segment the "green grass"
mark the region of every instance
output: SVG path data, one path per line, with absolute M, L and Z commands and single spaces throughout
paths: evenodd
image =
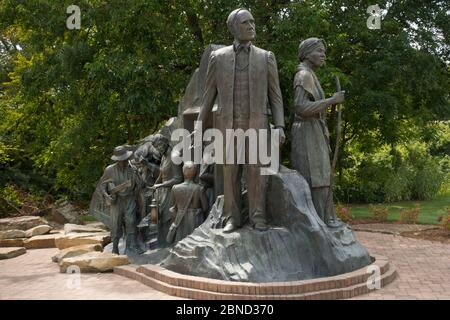
M 90 222 L 97 221 L 97 219 L 93 216 L 88 214 L 86 215 L 80 215 L 80 220 L 84 222 Z
M 399 212 L 401 208 L 413 208 L 418 203 L 421 208 L 418 219 L 418 223 L 423 224 L 439 224 L 438 219 L 437 221 L 438 216 L 446 213 L 445 208 L 450 208 L 450 195 L 439 196 L 433 200 L 423 201 L 405 201 L 390 203 L 380 204 L 389 208 L 388 221 L 399 221 Z M 360 205 L 362 204 L 351 204 L 350 206 L 352 215 L 357 219 L 366 218 L 372 218 L 373 216 L 369 209 L 369 204 Z

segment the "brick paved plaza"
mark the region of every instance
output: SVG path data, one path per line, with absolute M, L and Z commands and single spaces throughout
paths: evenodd
M 38 249 L 29 251 L 24 255 L 8 260 L 0 260 L 0 299 L 146 299 L 177 299 L 159 292 L 140 283 L 111 273 L 99 274 L 82 274 L 79 288 L 73 288 L 77 282 L 71 275 L 61 274 L 57 265 L 51 261 L 51 256 L 56 253 L 58 249 Z M 397 269 L 399 276 L 393 283 L 378 291 L 357 297 L 354 299 L 450 299 L 450 245 L 441 243 L 370 232 L 355 232 L 357 237 L 371 252 L 389 257 L 390 261 Z

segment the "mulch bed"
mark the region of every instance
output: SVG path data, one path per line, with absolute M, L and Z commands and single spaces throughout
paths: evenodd
M 426 240 L 442 242 L 443 243 L 450 244 L 450 230 L 446 230 L 442 228 L 438 229 L 426 230 L 423 231 L 417 232 L 405 232 L 401 233 L 402 236 Z
M 436 226 L 440 228 L 428 230 L 416 231 L 401 232 L 401 236 L 419 239 L 432 241 L 436 241 L 444 243 L 450 244 L 450 230 L 446 230 L 442 227 Z M 403 224 L 399 221 L 388 221 L 380 222 L 375 219 L 371 218 L 360 218 L 358 219 L 353 219 L 349 222 L 346 222 L 351 225 L 380 223 L 387 224 Z
M 373 218 L 359 218 L 355 219 L 350 220 L 352 221 L 345 222 L 351 225 L 362 224 L 370 224 L 376 223 L 395 224 L 401 224 L 401 222 L 399 221 L 385 221 L 381 222 Z

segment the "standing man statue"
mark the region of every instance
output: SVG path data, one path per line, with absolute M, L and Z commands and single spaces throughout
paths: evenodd
M 113 253 L 119 254 L 119 241 L 123 233 L 123 226 L 125 226 L 126 244 L 126 253 L 132 252 L 140 254 L 144 252 L 137 243 L 137 225 L 136 221 L 137 217 L 137 179 L 136 174 L 130 164 L 129 159 L 134 152 L 128 150 L 123 146 L 119 146 L 114 149 L 113 155 L 111 159 L 117 162 L 106 168 L 101 179 L 101 189 L 106 199 L 106 201 L 110 206 L 110 212 L 112 224 L 111 229 L 111 236 L 113 244 Z
M 256 35 L 254 18 L 248 10 L 240 8 L 231 12 L 227 20 L 228 28 L 235 38 L 233 45 L 222 48 L 212 52 L 209 61 L 203 103 L 198 118 L 199 123 L 206 123 L 211 116 L 213 104 L 218 96 L 218 107 L 215 118 L 216 128 L 220 130 L 225 138 L 227 129 L 241 129 L 245 132 L 249 129 L 255 129 L 257 134 L 260 129 L 269 129 L 268 115 L 270 107 L 276 130 L 279 130 L 281 143 L 284 143 L 284 113 L 276 60 L 273 53 L 254 46 L 251 42 Z M 225 164 L 223 166 L 224 194 L 224 214 L 227 219 L 223 232 L 227 233 L 235 230 L 243 224 L 241 197 L 241 178 L 244 169 L 247 177 L 250 224 L 256 229 L 262 231 L 267 230 L 267 225 L 265 211 L 265 197 L 267 177 L 260 173 L 260 166 L 256 164 Z M 245 149 L 234 153 L 245 152 L 248 158 L 249 144 L 245 144 Z M 228 148 L 223 154 L 227 159 Z
M 318 215 L 329 226 L 338 226 L 340 222 L 336 220 L 332 199 L 330 153 L 329 133 L 326 121 L 326 111 L 330 106 L 344 102 L 345 96 L 345 91 L 336 92 L 331 98 L 326 98 L 319 81 L 314 71 L 325 63 L 326 53 L 326 45 L 323 39 L 310 38 L 303 41 L 299 46 L 299 57 L 300 63 L 294 81 L 295 98 L 294 103 L 294 110 L 295 116 L 291 131 L 292 141 L 291 164 L 307 181 L 311 189 L 312 199 Z

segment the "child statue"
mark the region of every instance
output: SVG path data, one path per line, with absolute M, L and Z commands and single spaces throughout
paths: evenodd
M 189 161 L 184 164 L 183 169 L 184 182 L 173 186 L 172 193 L 175 205 L 169 210 L 174 214 L 173 221 L 168 232 L 166 241 L 171 244 L 181 240 L 190 234 L 199 226 L 204 222 L 205 213 L 209 206 L 205 191 L 200 184 L 194 182 L 196 175 L 196 168 L 193 162 Z

